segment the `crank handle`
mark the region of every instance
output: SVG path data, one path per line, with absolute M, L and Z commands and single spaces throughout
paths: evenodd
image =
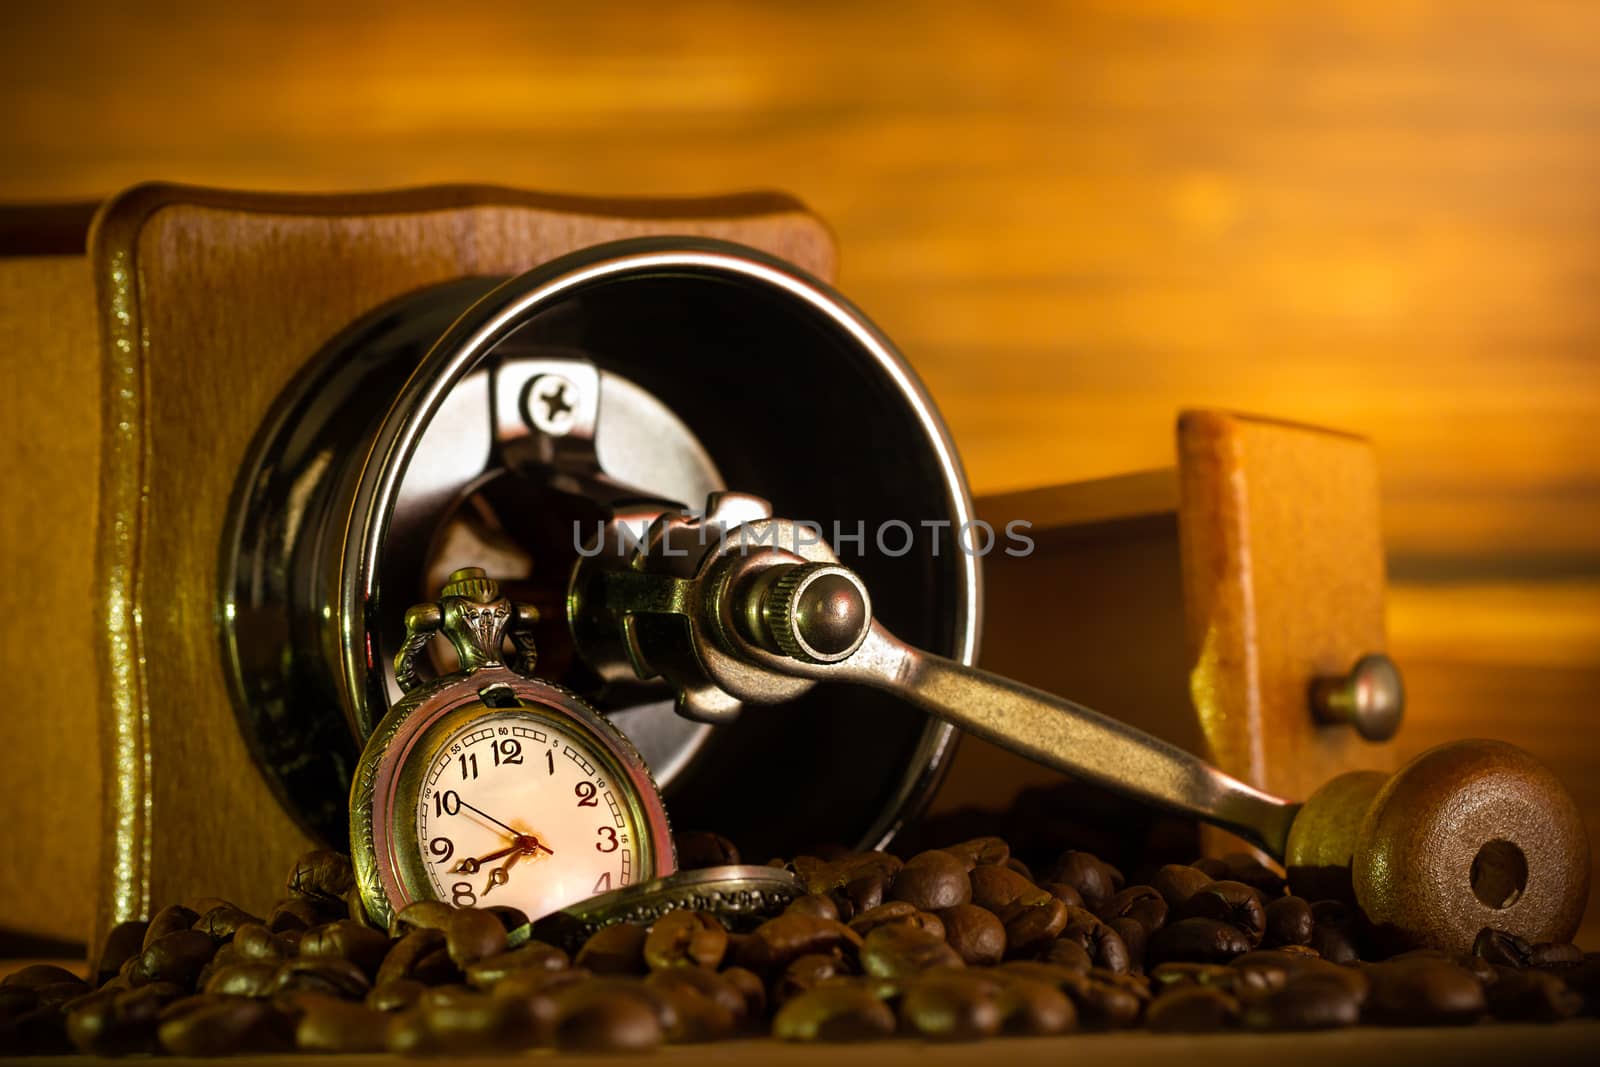
M 1184 750 L 1074 702 L 907 645 L 872 618 L 870 598 L 858 575 L 838 564 L 797 564 L 770 570 L 744 588 L 732 587 L 730 608 L 740 650 L 768 669 L 807 679 L 847 681 L 883 689 L 960 728 L 1055 769 L 1220 826 L 1256 844 L 1281 860 L 1299 806 L 1262 792 L 1226 774 Z

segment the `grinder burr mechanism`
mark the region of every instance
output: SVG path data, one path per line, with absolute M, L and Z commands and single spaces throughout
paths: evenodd
M 801 524 L 772 516 L 765 500 L 717 493 L 700 516 L 664 511 L 628 551 L 607 543 L 575 568 L 569 602 L 580 652 L 602 668 L 667 678 L 677 692 L 678 710 L 690 718 L 717 721 L 737 716 L 742 705 L 784 702 L 821 681 L 847 682 L 888 692 L 938 718 L 1055 769 L 1227 829 L 1283 861 L 1297 890 L 1317 897 L 1342 896 L 1355 902 L 1379 935 L 1393 944 L 1467 951 L 1479 930 L 1490 925 L 1534 941 L 1567 941 L 1576 931 L 1587 895 L 1588 843 L 1577 806 L 1546 768 L 1514 746 L 1492 741 L 1462 741 L 1428 750 L 1392 776 L 1362 770 L 1337 776 L 1300 804 L 1264 793 L 1176 747 L 1083 706 L 906 644 L 876 620 L 867 585 Z

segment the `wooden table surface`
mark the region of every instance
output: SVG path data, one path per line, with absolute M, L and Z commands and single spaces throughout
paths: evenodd
M 1600 829 L 1599 743 L 1589 723 L 1600 698 L 1600 4 L 1583 0 L 1305 0 L 1151 0 L 916 2 L 530 4 L 459 2 L 163 4 L 159 9 L 66 2 L 7 6 L 0 49 L 0 200 L 89 199 L 149 178 L 268 189 L 361 189 L 457 179 L 592 193 L 675 194 L 776 186 L 801 195 L 837 229 L 844 289 L 900 343 L 947 415 L 977 490 L 995 491 L 1170 464 L 1176 409 L 1207 404 L 1330 424 L 1372 435 L 1380 448 L 1392 582 L 1391 650 L 1406 672 L 1412 710 L 1402 738 L 1413 751 L 1450 737 L 1489 734 L 1522 742 L 1557 767 Z

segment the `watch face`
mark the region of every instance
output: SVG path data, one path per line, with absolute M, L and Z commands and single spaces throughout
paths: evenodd
M 410 809 L 397 809 L 396 822 L 407 819 L 426 874 L 426 895 L 460 906 L 511 905 L 534 918 L 595 895 L 632 884 L 639 876 L 641 846 L 648 847 L 648 830 L 641 827 L 629 781 L 594 735 L 575 722 L 564 722 L 521 708 L 498 710 L 484 709 L 461 724 L 441 724 L 437 743 L 420 746 L 411 756 L 422 765 L 420 788 Z

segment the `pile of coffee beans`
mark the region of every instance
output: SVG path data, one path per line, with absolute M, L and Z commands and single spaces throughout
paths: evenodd
M 647 926 L 603 927 L 572 953 L 533 938 L 528 918 L 515 910 L 416 903 L 377 930 L 362 908 L 347 857 L 324 851 L 303 856 L 288 877 L 287 896 L 261 917 L 218 899 L 196 899 L 113 929 L 85 981 L 56 966 L 29 966 L 0 983 L 0 1049 L 14 1053 L 81 1052 L 94 1054 L 389 1051 L 418 1054 L 498 1052 L 538 1047 L 578 1050 L 647 1050 L 661 1044 L 768 1035 L 787 1041 L 857 1041 L 897 1035 L 944 1041 L 1138 1027 L 1167 1032 L 1318 1030 L 1357 1025 L 1460 1025 L 1483 1019 L 1558 1021 L 1600 1009 L 1600 956 L 1486 929 L 1466 957 L 1424 949 L 1383 958 L 1352 908 L 1288 895 L 1280 876 L 1246 856 L 1159 867 L 1140 885 L 1088 852 L 1066 851 L 1036 872 L 1014 857 L 1003 839 L 988 836 L 900 858 L 881 852 L 798 857 L 787 863 L 809 890 L 783 913 L 744 932 L 732 932 L 713 914 L 679 910 Z M 734 846 L 713 834 L 678 838 L 685 868 L 739 862 Z

